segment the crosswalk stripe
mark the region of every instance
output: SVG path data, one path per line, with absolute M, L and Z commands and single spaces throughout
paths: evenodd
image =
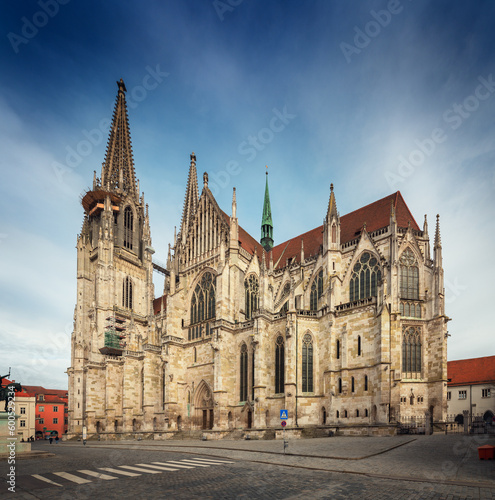
M 133 470 L 139 472 L 150 473 L 154 474 L 158 474 L 161 472 L 149 469 L 140 468 L 133 466 L 122 465 L 118 467 L 125 468 L 131 470 Z
M 136 473 L 120 470 L 115 469 L 111 468 L 99 468 L 108 472 L 115 473 L 126 476 L 132 477 L 136 477 L 142 475 Z
M 194 463 L 188 463 L 184 464 L 184 461 L 179 462 L 177 461 L 168 461 L 173 464 L 192 465 L 202 467 L 209 467 L 209 465 L 201 464 L 197 464 L 193 462 Z
M 37 474 L 33 474 L 32 477 L 54 485 L 59 486 L 61 487 L 62 485 L 51 480 L 42 476 Z
M 180 465 L 176 463 L 172 463 L 168 462 L 167 463 L 157 462 L 153 462 L 154 464 L 163 465 L 168 466 L 166 465 L 171 465 L 174 467 L 182 468 L 187 469 L 192 469 L 195 467 L 188 465 Z
M 75 475 L 65 472 L 54 472 L 54 474 L 59 476 L 63 478 L 78 484 L 83 484 L 91 482 L 90 480 L 84 479 Z
M 211 466 L 204 463 L 200 463 L 193 460 L 189 460 L 185 459 L 178 463 L 184 463 L 202 467 L 208 467 Z
M 80 470 L 77 472 L 88 475 L 93 476 L 99 479 L 108 480 L 117 479 L 116 477 L 94 471 L 88 470 Z
M 135 464 L 138 466 L 147 467 L 164 471 L 176 471 L 179 469 L 175 468 L 162 466 L 149 464 Z
M 220 460 L 214 459 L 200 458 L 196 458 L 193 460 L 198 460 L 202 462 L 216 463 L 220 464 L 221 463 L 235 463 L 231 461 Z

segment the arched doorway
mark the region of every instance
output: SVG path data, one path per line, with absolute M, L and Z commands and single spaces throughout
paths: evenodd
M 252 414 L 251 410 L 247 410 L 247 428 L 250 429 L 252 428 Z
M 212 429 L 214 425 L 214 407 L 213 394 L 207 383 L 203 380 L 199 385 L 195 392 L 194 403 L 196 418 L 196 425 L 204 430 Z
M 97 421 L 96 424 L 96 433 L 100 433 L 101 431 L 101 425 L 100 421 Z
M 181 430 L 182 422 L 182 421 L 180 414 L 177 418 L 177 430 L 179 431 Z
M 132 421 L 132 427 L 134 432 L 138 430 L 137 420 L 134 418 Z
M 228 425 L 229 429 L 233 429 L 233 416 L 231 410 L 228 414 Z

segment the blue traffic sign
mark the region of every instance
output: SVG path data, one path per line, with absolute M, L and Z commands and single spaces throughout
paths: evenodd
M 288 411 L 285 409 L 281 410 L 280 411 L 280 419 L 284 420 L 288 419 Z

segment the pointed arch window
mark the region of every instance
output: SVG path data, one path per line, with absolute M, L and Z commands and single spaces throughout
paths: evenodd
M 259 282 L 257 277 L 253 273 L 244 281 L 245 289 L 245 314 L 246 320 L 252 319 L 254 312 L 258 309 L 259 305 Z
M 315 311 L 318 309 L 318 302 L 321 297 L 323 293 L 323 270 L 320 270 L 317 276 L 313 281 L 311 288 L 310 299 L 310 310 Z
M 419 300 L 419 271 L 417 261 L 415 256 L 411 249 L 407 248 L 402 254 L 399 260 L 400 264 L 400 290 L 401 298 L 406 299 Z
M 422 360 L 422 354 L 421 331 L 420 327 L 414 327 L 403 327 L 402 358 L 402 370 L 404 373 L 406 378 L 421 378 Z
M 123 242 L 125 248 L 132 250 L 133 246 L 133 212 L 129 206 L 124 209 L 124 238 Z
M 378 284 L 381 280 L 381 270 L 377 258 L 369 252 L 364 252 L 360 257 L 358 262 L 354 265 L 350 282 L 350 300 L 351 302 L 377 295 L 377 288 Z
M 132 309 L 133 305 L 133 287 L 131 279 L 127 276 L 123 281 L 122 305 L 122 306 L 126 308 Z
M 276 338 L 275 353 L 275 393 L 280 394 L 284 393 L 285 387 L 285 350 L 284 339 L 281 335 Z
M 242 402 L 247 401 L 248 389 L 248 351 L 247 346 L 244 342 L 241 346 L 240 355 L 240 401 Z
M 191 299 L 190 320 L 190 327 L 188 337 L 190 341 L 205 336 L 207 337 L 211 335 L 211 327 L 216 315 L 215 306 L 216 302 L 215 293 L 215 287 L 213 275 L 209 272 L 205 272 L 197 285 L 194 291 Z
M 303 339 L 302 354 L 302 392 L 313 392 L 314 389 L 313 384 L 313 341 L 311 336 L 309 333 L 304 335 Z

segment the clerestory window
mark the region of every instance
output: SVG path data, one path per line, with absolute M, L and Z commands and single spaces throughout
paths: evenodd
M 400 264 L 400 294 L 401 298 L 406 299 L 419 300 L 419 272 L 416 257 L 409 247 L 402 254 L 399 260 Z M 419 317 L 414 312 L 411 316 Z
M 377 286 L 381 279 L 381 270 L 377 258 L 368 252 L 364 252 L 360 257 L 358 262 L 354 265 L 350 282 L 350 300 L 351 302 L 377 295 Z
M 211 326 L 216 314 L 215 307 L 215 287 L 213 275 L 209 272 L 205 272 L 197 285 L 193 293 L 191 301 L 190 318 L 190 326 L 188 334 L 188 340 L 194 340 L 205 336 L 207 337 L 211 335 Z
M 253 317 L 253 313 L 258 309 L 259 305 L 259 282 L 257 278 L 253 273 L 244 281 L 245 289 L 245 315 L 246 319 L 250 319 Z
M 313 281 L 311 288 L 310 299 L 310 310 L 315 311 L 318 309 L 318 302 L 321 297 L 323 293 L 323 270 L 320 270 L 317 276 Z

